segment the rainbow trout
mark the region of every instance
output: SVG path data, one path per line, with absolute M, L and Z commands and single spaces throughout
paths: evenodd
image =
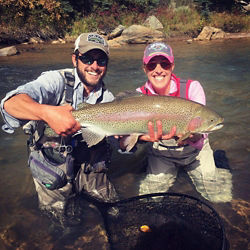
M 169 133 L 172 127 L 176 126 L 176 134 L 183 134 L 183 136 L 178 140 L 181 141 L 187 138 L 192 134 L 197 133 L 208 133 L 223 127 L 222 123 L 224 119 L 212 110 L 205 106 L 192 101 L 180 98 L 165 96 L 147 96 L 143 95 L 124 98 L 120 98 L 108 103 L 101 103 L 93 105 L 84 103 L 79 105 L 77 110 L 73 111 L 72 113 L 75 118 L 81 124 L 82 135 L 88 146 L 90 147 L 101 141 L 104 137 L 116 135 L 130 135 L 126 142 L 127 142 L 126 149 L 128 151 L 132 149 L 138 140 L 138 136 L 148 133 L 148 122 L 151 121 L 154 123 L 158 120 L 162 121 L 163 129 L 163 133 Z

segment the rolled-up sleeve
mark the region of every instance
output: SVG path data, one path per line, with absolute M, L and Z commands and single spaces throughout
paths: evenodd
M 3 119 L 5 123 L 2 128 L 5 132 L 12 133 L 14 132 L 14 129 L 24 125 L 28 121 L 24 120 L 20 120 L 14 117 L 7 113 L 4 109 L 4 103 L 10 98 L 16 95 L 21 94 L 25 94 L 29 95 L 32 99 L 41 104 L 45 104 L 56 105 L 60 102 L 64 88 L 64 80 L 58 71 L 48 71 L 42 73 L 36 80 L 32 81 L 20 86 L 16 89 L 7 93 L 5 97 L 2 99 L 0 109 Z
M 206 99 L 204 90 L 201 84 L 199 83 L 201 82 L 196 81 L 192 81 L 189 88 L 188 94 L 189 100 L 191 100 L 197 102 L 201 104 L 206 105 Z
M 103 102 L 102 100 L 103 103 L 107 102 L 111 102 L 115 99 L 113 94 L 108 90 L 105 90 L 104 94 L 103 95 Z

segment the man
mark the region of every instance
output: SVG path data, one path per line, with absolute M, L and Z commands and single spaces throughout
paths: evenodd
M 80 124 L 76 121 L 72 115 L 72 110 L 77 108 L 78 104 L 85 102 L 92 104 L 103 102 L 111 102 L 114 98 L 113 94 L 105 88 L 103 80 L 106 74 L 109 57 L 109 48 L 107 43 L 104 38 L 95 33 L 83 33 L 76 39 L 74 52 L 72 56 L 73 69 L 57 70 L 44 72 L 35 80 L 27 83 L 8 93 L 5 98 L 1 101 L 1 112 L 5 123 L 3 130 L 10 133 L 20 126 L 24 126 L 25 132 L 30 134 L 29 146 L 30 150 L 29 161 L 29 166 L 31 170 L 39 200 L 39 205 L 41 209 L 48 211 L 58 216 L 64 216 L 69 200 L 74 197 L 82 191 L 104 201 L 114 201 L 118 198 L 113 185 L 108 179 L 106 174 L 109 161 L 109 148 L 105 140 L 95 146 L 90 148 L 82 141 L 81 133 L 75 133 L 81 129 Z M 60 137 L 46 138 L 43 132 L 46 124 L 54 130 Z
M 176 178 L 178 168 L 184 168 L 192 180 L 197 190 L 205 198 L 213 202 L 227 202 L 231 201 L 232 197 L 231 191 L 232 187 L 232 175 L 228 169 L 216 168 L 213 156 L 213 152 L 210 147 L 207 135 L 201 135 L 197 134 L 193 135 L 182 144 L 184 145 L 178 145 L 174 137 L 168 140 L 168 138 L 159 136 L 162 132 L 158 129 L 158 142 L 154 142 L 152 147 L 149 148 L 148 157 L 147 175 L 145 179 L 140 182 L 140 194 L 159 192 L 165 192 L 173 185 Z M 206 105 L 206 100 L 204 91 L 199 81 L 187 80 L 183 80 L 175 76 L 173 72 L 175 66 L 173 53 L 170 46 L 161 42 L 156 42 L 147 46 L 144 52 L 143 61 L 143 69 L 148 79 L 146 83 L 136 90 L 146 95 L 162 95 L 180 97 L 188 99 Z

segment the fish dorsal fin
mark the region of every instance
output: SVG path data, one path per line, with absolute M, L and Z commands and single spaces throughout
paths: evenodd
M 93 104 L 85 103 L 81 103 L 77 105 L 77 110 L 80 109 L 86 108 L 87 107 Z
M 120 92 L 115 96 L 115 100 L 120 100 L 128 98 L 133 97 L 143 96 L 141 93 L 133 91 L 125 90 L 127 91 Z
M 82 130 L 82 134 L 83 140 L 87 143 L 88 147 L 91 147 L 97 144 L 104 139 L 105 135 L 101 134 L 99 134 L 95 133 L 88 128 L 84 127 L 82 127 L 81 130 Z

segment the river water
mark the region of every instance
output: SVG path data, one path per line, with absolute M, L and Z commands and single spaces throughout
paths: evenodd
M 227 237 L 230 244 L 230 249 L 245 250 L 250 248 L 249 238 L 250 234 L 250 197 L 249 190 L 250 186 L 249 153 L 250 149 L 249 140 L 250 75 L 249 67 L 250 49 L 250 39 L 229 40 L 208 42 L 196 42 L 189 44 L 182 42 L 170 42 L 175 55 L 175 73 L 183 78 L 198 79 L 202 84 L 206 93 L 208 106 L 215 110 L 225 118 L 225 124 L 224 128 L 210 136 L 211 147 L 215 150 L 220 149 L 225 151 L 229 160 L 233 176 L 233 201 L 229 203 L 208 204 L 214 207 L 224 222 Z M 86 215 L 86 222 L 79 237 L 60 244 L 58 236 L 49 219 L 41 214 L 37 207 L 37 199 L 32 180 L 27 164 L 26 137 L 20 129 L 11 135 L 0 132 L 0 236 L 0 249 L 91 249 L 95 248 L 105 249 L 107 245 L 97 242 L 102 242 L 104 236 L 98 225 L 97 216 L 90 213 Z M 26 82 L 35 78 L 43 71 L 53 69 L 58 69 L 71 67 L 71 54 L 74 44 L 63 44 L 61 45 L 23 45 L 19 47 L 21 54 L 16 56 L 0 58 L 0 98 L 4 97 L 6 92 Z M 125 90 L 133 90 L 138 86 L 142 85 L 146 79 L 141 68 L 144 45 L 134 45 L 111 49 L 111 58 L 107 75 L 105 81 L 108 88 L 115 94 Z M 136 196 L 136 181 L 141 172 L 140 168 L 144 152 L 142 148 L 135 156 L 124 156 L 120 158 L 114 153 L 110 174 L 122 198 Z M 182 192 L 202 199 L 186 179 L 184 175 L 179 177 L 171 191 Z M 92 238 L 99 231 L 98 237 Z M 4 124 L 0 117 L 0 125 Z

